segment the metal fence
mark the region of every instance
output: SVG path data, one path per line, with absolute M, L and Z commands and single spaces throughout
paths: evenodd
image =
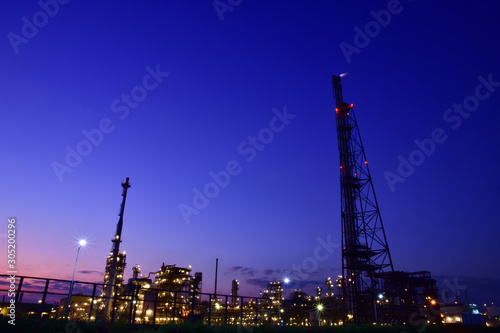
M 117 292 L 110 299 L 110 308 L 107 312 L 104 307 L 106 298 L 103 291 L 104 283 L 74 281 L 68 318 L 74 320 L 94 321 L 98 320 L 117 321 L 142 324 L 161 324 L 187 322 L 197 322 L 209 325 L 258 325 L 265 324 L 278 325 L 284 322 L 284 306 L 281 300 L 258 297 L 239 296 L 175 290 L 158 289 L 137 284 L 115 285 Z M 34 315 L 53 318 L 63 318 L 65 315 L 71 280 L 66 280 L 35 277 L 15 276 L 15 294 L 16 312 L 20 315 Z M 0 297 L 2 301 L 1 311 L 4 311 L 12 295 L 9 291 L 11 284 L 8 280 L 9 275 L 0 275 Z M 300 316 L 306 324 L 309 319 L 309 310 L 305 308 Z

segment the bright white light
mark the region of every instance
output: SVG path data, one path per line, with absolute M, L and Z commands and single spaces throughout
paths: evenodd
M 79 242 L 78 242 L 80 246 L 85 246 L 87 242 L 86 240 L 82 239 L 83 240 L 79 240 Z
M 384 297 L 383 294 L 379 293 L 381 294 L 378 294 L 378 298 L 381 299 L 385 298 Z
M 323 305 L 322 304 L 318 304 L 317 306 L 317 310 L 320 311 L 324 310 L 323 309 Z
M 284 277 L 284 283 L 287 284 L 291 281 L 290 280 L 287 276 L 285 279 Z
M 343 73 L 338 76 L 343 77 L 347 75 L 349 73 Z

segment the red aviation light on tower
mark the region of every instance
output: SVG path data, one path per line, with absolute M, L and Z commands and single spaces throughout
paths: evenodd
M 350 116 L 353 111 L 353 104 L 344 102 L 340 76 L 332 76 L 332 83 L 335 102 L 333 106 L 339 108 L 339 112 L 336 118 L 337 140 L 339 153 L 339 161 L 346 164 L 347 170 L 340 169 L 341 210 L 342 254 L 342 302 L 343 322 L 352 321 L 354 325 L 370 324 L 377 321 L 373 307 L 370 303 L 378 296 L 373 291 L 384 292 L 384 278 L 394 271 L 392 262 L 371 176 L 367 166 L 362 164 L 367 161 L 354 113 Z

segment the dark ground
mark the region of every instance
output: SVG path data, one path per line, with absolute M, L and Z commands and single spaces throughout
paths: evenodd
M 358 326 L 332 327 L 277 327 L 263 326 L 255 327 L 223 326 L 211 327 L 206 325 L 186 323 L 175 325 L 159 325 L 155 327 L 143 325 L 130 325 L 123 323 L 117 323 L 113 324 L 105 323 L 96 323 L 76 322 L 60 320 L 33 318 L 18 318 L 15 322 L 16 326 L 8 323 L 8 318 L 0 318 L 0 332 L 4 333 L 11 332 L 56 333 L 123 333 L 189 333 L 193 332 L 214 333 L 297 333 L 301 332 L 316 333 L 336 332 L 341 333 L 359 333 L 363 332 L 384 333 L 500 333 L 500 327 L 492 328 L 473 326 L 460 326 L 426 327 L 427 328 L 409 326 L 403 327 L 364 327 Z

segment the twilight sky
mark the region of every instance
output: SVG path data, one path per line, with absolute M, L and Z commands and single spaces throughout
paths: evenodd
M 80 252 L 76 279 L 100 282 L 116 225 L 121 197 L 121 182 L 130 177 L 121 248 L 127 251 L 126 279 L 131 276 L 131 266 L 141 264 L 144 273 L 157 270 L 163 262 L 203 272 L 203 292 L 213 292 L 215 258 L 219 258 L 219 291 L 229 293 L 231 279 L 238 278 L 242 294 L 255 295 L 271 281 L 292 272 L 293 288 L 311 288 L 340 273 L 340 182 L 331 74 L 349 73 L 343 79 L 344 99 L 354 104 L 395 268 L 410 271 L 429 270 L 441 286 L 465 286 L 473 303 L 500 302 L 500 222 L 497 209 L 500 202 L 499 148 L 500 96 L 499 3 L 494 0 L 464 3 L 420 1 L 253 1 L 247 0 L 191 1 L 40 1 L 1 2 L 0 76 L 1 216 L 0 243 L 5 244 L 8 217 L 18 219 L 18 275 L 71 279 L 78 238 L 87 237 L 89 245 Z M 5 273 L 7 256 L 1 253 L 0 269 Z

